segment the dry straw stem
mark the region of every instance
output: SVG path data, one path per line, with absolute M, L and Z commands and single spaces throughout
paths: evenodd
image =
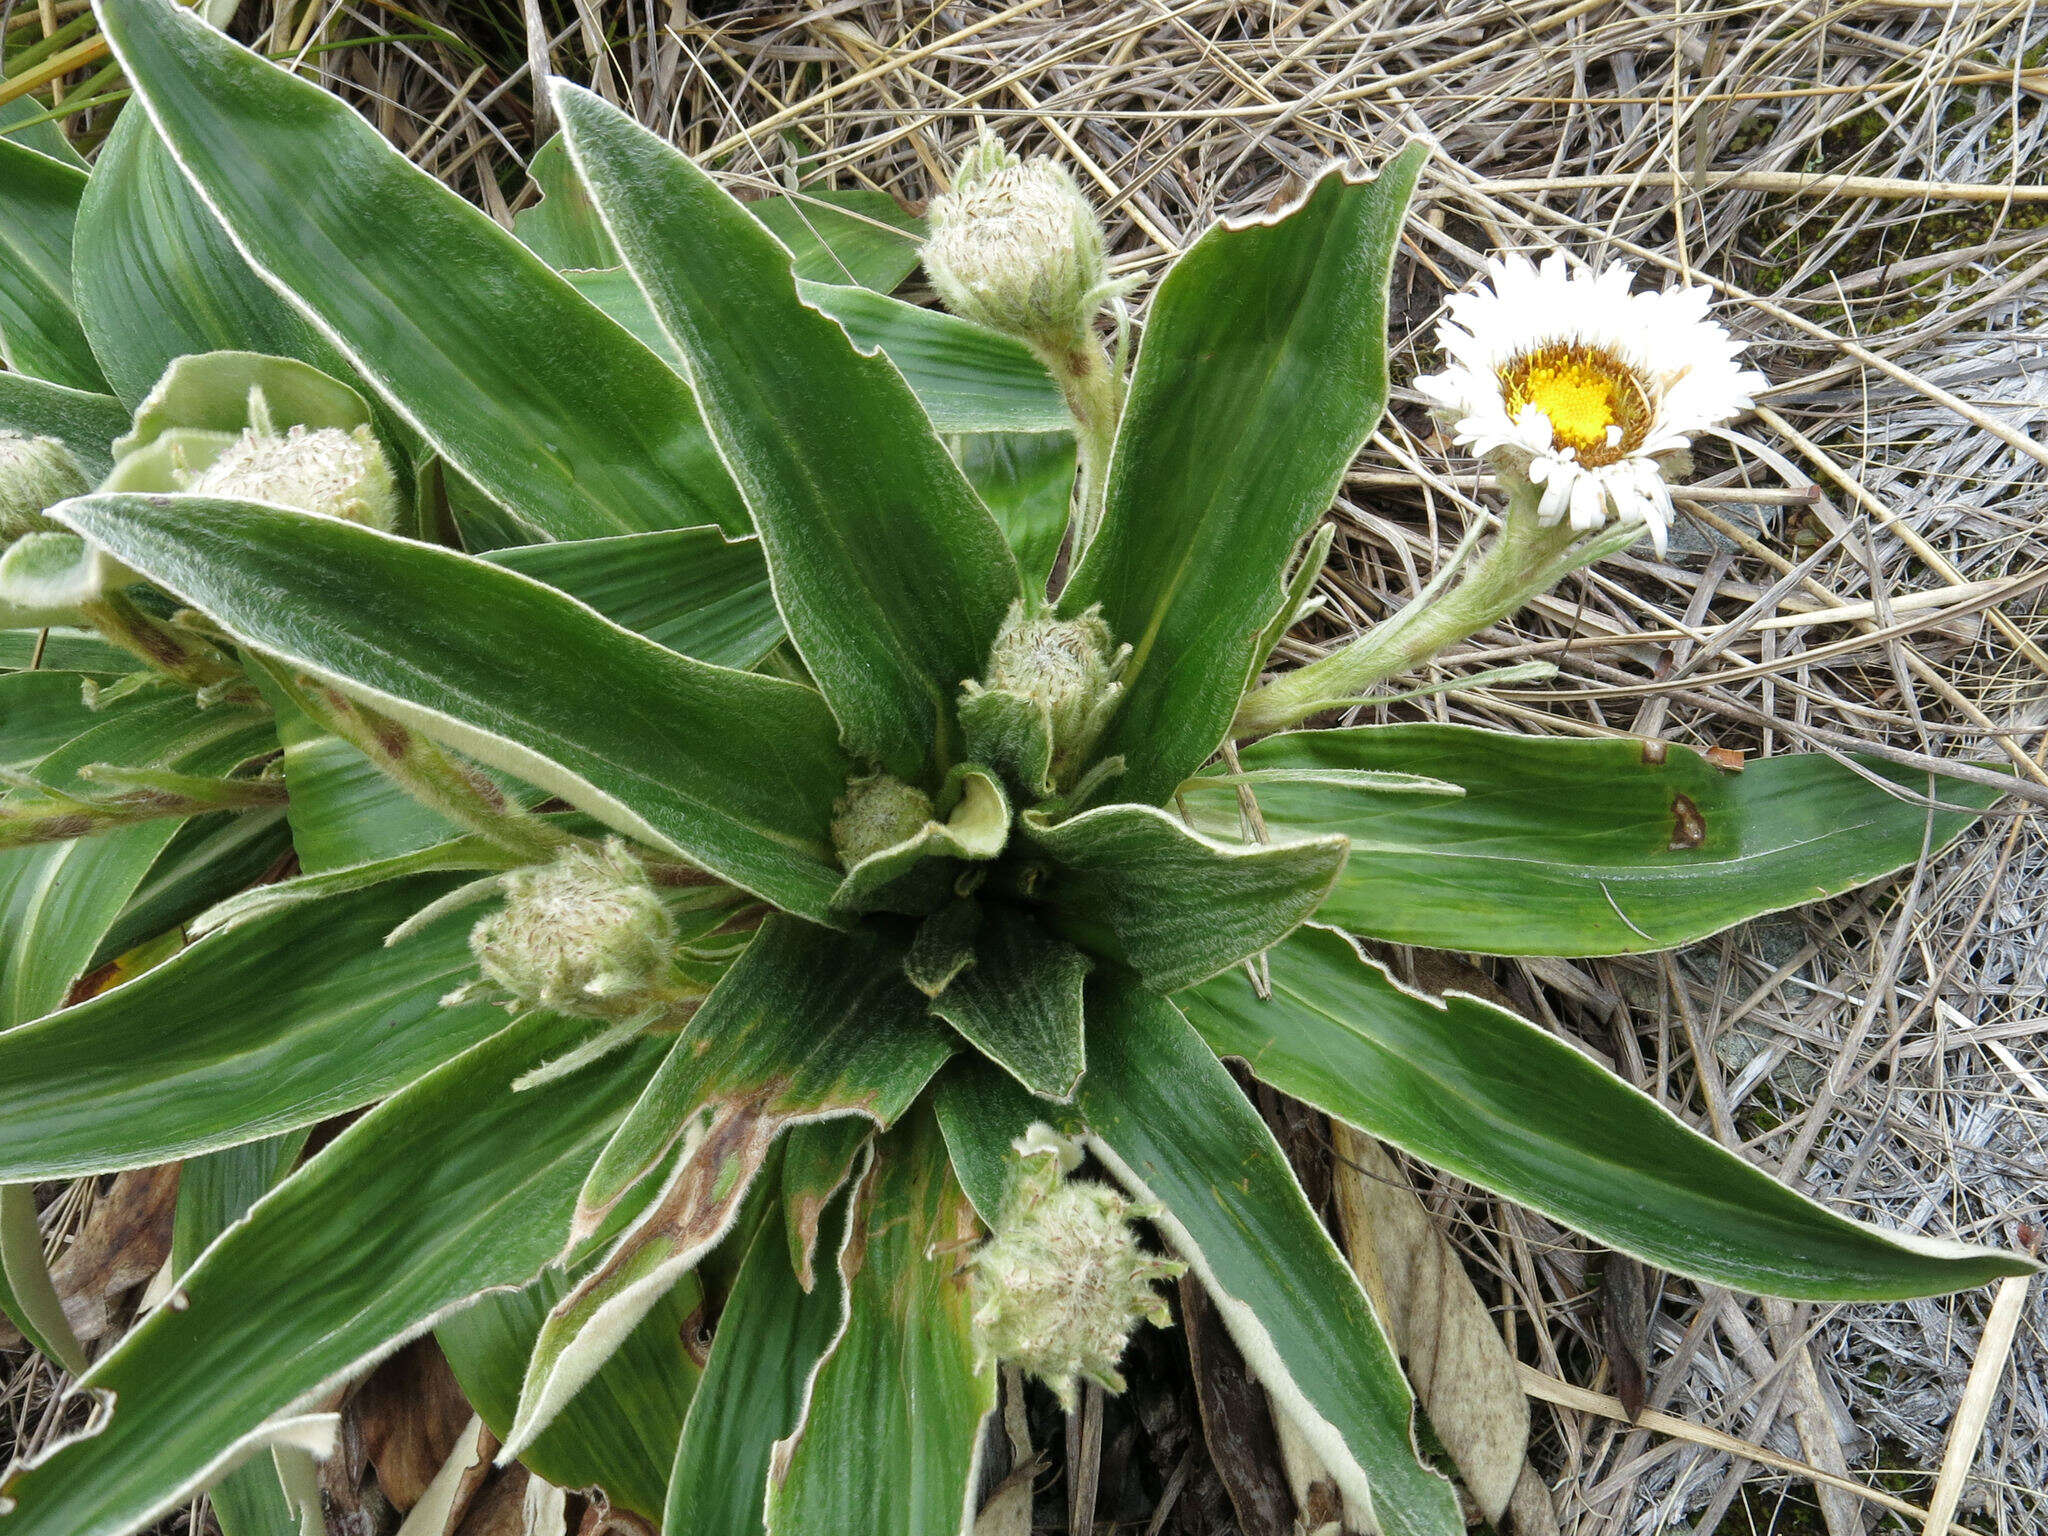
M 2003 1369 L 2016 1336 L 2031 1283 L 2030 1279 L 2014 1277 L 2002 1280 L 1983 1333 L 1962 1400 L 1955 1415 L 1937 1484 L 1930 1500 L 1923 1531 L 1929 1536 L 1946 1531 L 1959 1501 L 2000 1384 Z
M 2019 204 L 2048 201 L 2048 187 L 1987 183 L 1932 182 L 1901 178 L 1756 171 L 1682 177 L 1686 192 L 1701 195 L 1733 190 L 1810 197 L 1836 196 Z M 1474 185 L 1488 194 L 1531 194 L 1595 190 L 1636 190 L 1644 179 L 1634 173 L 1488 180 Z
M 1981 1536 L 1965 1527 L 1949 1522 L 1952 1507 L 1939 1515 L 1880 1490 L 1861 1484 L 1702 1425 L 1649 1409 L 1633 1420 L 1618 1398 L 1557 1380 L 1529 1366 L 1518 1366 L 1519 1381 L 1530 1397 L 1718 1450 L 1784 1472 L 1799 1475 L 1893 1512 L 1916 1519 L 1928 1536 L 1944 1531 L 1956 1536 Z M 2026 1281 L 2008 1281 L 2003 1283 L 2024 1289 Z
M 355 103 L 414 159 L 502 219 L 526 196 L 519 169 L 534 147 L 529 58 L 537 50 L 713 164 L 742 195 L 804 184 L 880 187 L 918 203 L 982 119 L 1023 148 L 1062 156 L 1103 204 L 1117 272 L 1156 274 L 1216 216 L 1261 210 L 1333 158 L 1372 164 L 1415 134 L 1438 145 L 1394 276 L 1391 413 L 1342 493 L 1321 611 L 1284 640 L 1278 666 L 1309 660 L 1400 605 L 1498 500 L 1472 462 L 1448 458 L 1407 383 L 1427 367 L 1441 298 L 1501 246 L 1639 261 L 1652 281 L 1706 281 L 1772 381 L 1764 413 L 1703 446 L 1673 558 L 1608 561 L 1442 661 L 1426 683 L 1537 657 L 1561 667 L 1550 688 L 1454 692 L 1359 714 L 1587 736 L 1640 734 L 1755 753 L 1866 751 L 1915 768 L 1956 760 L 2043 787 L 2048 534 L 2048 220 L 2042 213 L 2048 18 L 2024 0 L 1514 0 L 1041 0 L 816 6 L 535 0 L 542 46 L 533 50 L 517 7 L 446 0 L 427 19 L 471 35 L 471 48 L 411 41 L 309 54 L 304 68 Z M 2048 845 L 2037 800 L 2018 798 L 1925 873 L 1659 957 L 1491 965 L 1520 1008 L 1606 1057 L 1641 1086 L 1843 1208 L 1911 1230 L 2005 1242 L 2020 1216 L 2039 1223 L 2048 1167 L 2046 1013 Z M 1757 1529 L 1842 1518 L 1800 1436 L 1832 1435 L 1855 1483 L 1884 1467 L 1909 1480 L 1863 1505 L 1908 1531 L 1934 1496 L 1959 1492 L 1959 1524 L 1992 1533 L 2048 1528 L 2048 1372 L 2038 1286 L 2018 1308 L 2002 1376 L 1988 1389 L 1987 1295 L 1810 1312 L 1774 1328 L 1761 1303 L 1664 1282 L 1642 1341 L 1655 1424 L 1715 1425 L 1722 1440 L 1629 1427 L 1580 1396 L 1539 1414 L 1532 1450 L 1570 1536 Z M 1544 1221 L 1425 1172 L 1417 1189 L 1449 1233 L 1520 1358 L 1554 1381 L 1601 1383 L 1594 1254 Z M 248 3 L 238 27 L 276 52 L 413 28 L 384 5 Z M 1207 1469 L 1173 1450 L 1152 1481 L 1177 1495 L 1114 1517 L 1168 1536 L 1205 1532 Z M 1986 1414 L 1981 1435 L 1950 1430 L 1964 1402 Z M 19 1432 L 47 1434 L 42 1386 Z M 1841 1417 L 1811 1408 L 1806 1365 Z

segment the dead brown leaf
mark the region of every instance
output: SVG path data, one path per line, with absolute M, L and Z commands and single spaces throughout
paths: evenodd
M 1600 1292 L 1602 1344 L 1607 1355 L 1615 1393 L 1633 1418 L 1639 1416 L 1647 1404 L 1648 1388 L 1643 1355 L 1649 1331 L 1648 1276 L 1642 1264 L 1628 1256 L 1614 1251 L 1606 1257 Z
M 1181 1310 L 1204 1435 L 1215 1469 L 1226 1490 L 1244 1536 L 1293 1536 L 1295 1503 L 1283 1472 L 1283 1459 L 1265 1391 L 1252 1376 L 1213 1303 L 1191 1273 L 1179 1279 Z
M 118 1330 L 125 1310 L 122 1303 L 127 1294 L 151 1279 L 168 1259 L 179 1177 L 177 1163 L 120 1173 L 93 1208 L 77 1238 L 53 1267 L 52 1275 L 68 1321 L 81 1342 L 92 1343 Z
M 1043 1462 L 1034 1459 L 1012 1472 L 990 1495 L 977 1514 L 973 1526 L 973 1536 L 1030 1536 L 1036 1479 L 1043 1470 Z
M 435 1342 L 429 1336 L 406 1346 L 377 1368 L 355 1393 L 344 1412 L 344 1439 L 359 1447 L 362 1461 L 374 1471 L 380 1490 L 400 1513 L 411 1510 L 453 1452 L 470 1421 L 473 1411 Z
M 1459 1259 L 1421 1205 L 1399 1164 L 1376 1141 L 1340 1124 L 1332 1127 L 1338 1159 L 1335 1198 L 1346 1250 L 1404 1362 L 1411 1384 L 1482 1515 L 1498 1525 L 1523 1472 L 1530 1415 L 1510 1353 Z
M 453 1536 L 541 1536 L 531 1530 L 527 1507 L 527 1498 L 530 1476 L 523 1467 L 515 1465 L 500 1472 L 490 1480 L 472 1502 L 470 1509 Z

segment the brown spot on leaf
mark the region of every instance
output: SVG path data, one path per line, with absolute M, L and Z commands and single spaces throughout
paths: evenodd
M 714 1330 L 706 1306 L 701 1302 L 688 1315 L 680 1326 L 679 1335 L 683 1347 L 700 1370 L 707 1367 L 714 1336 Z
M 1709 763 L 1718 768 L 1730 772 L 1742 772 L 1746 763 L 1746 751 L 1738 749 L 1716 746 L 1706 749 L 1704 755 Z
M 138 625 L 129 631 L 129 637 L 136 641 L 149 658 L 161 667 L 174 667 L 183 660 L 184 652 L 175 639 L 150 625 Z
M 586 1278 L 556 1308 L 557 1315 L 574 1313 L 593 1297 L 609 1291 L 641 1263 L 644 1249 L 658 1243 L 672 1256 L 698 1254 L 723 1230 L 790 1117 L 764 1111 L 758 1098 L 716 1103 L 700 1140 L 683 1159 L 661 1196 L 636 1224 L 611 1258 Z
M 1641 760 L 1645 766 L 1661 766 L 1666 762 L 1668 754 L 1668 746 L 1663 740 L 1652 739 L 1641 742 Z
M 1670 851 L 1682 851 L 1701 847 L 1706 837 L 1706 820 L 1695 803 L 1683 793 L 1678 793 L 1672 799 L 1673 827 L 1668 847 Z

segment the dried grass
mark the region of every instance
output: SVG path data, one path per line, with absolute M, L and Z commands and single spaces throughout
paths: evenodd
M 2011 1244 L 2042 1221 L 2048 1157 L 2048 955 L 2039 894 L 2048 875 L 2045 608 L 2048 228 L 2039 184 L 2048 21 L 2020 2 L 1530 0 L 1523 4 L 1242 0 L 702 6 L 546 0 L 534 9 L 555 67 L 595 83 L 747 188 L 816 180 L 924 198 L 977 121 L 1071 161 L 1106 209 L 1121 270 L 1154 273 L 1216 216 L 1258 209 L 1333 156 L 1372 163 L 1415 134 L 1438 144 L 1395 279 L 1395 407 L 1346 488 L 1323 614 L 1288 638 L 1285 655 L 1303 660 L 1400 604 L 1491 505 L 1473 464 L 1445 459 L 1405 382 L 1430 362 L 1430 319 L 1486 251 L 1560 247 L 1715 284 L 1773 384 L 1760 413 L 1700 453 L 1700 492 L 1672 558 L 1610 561 L 1443 663 L 1445 677 L 1538 656 L 1559 664 L 1554 682 L 1368 711 L 1576 734 L 1637 733 L 1758 752 L 1872 750 L 1914 765 L 1938 757 L 2012 768 L 2023 795 L 1915 877 L 1751 926 L 1665 958 L 1490 966 L 1532 1015 L 1607 1052 L 1625 1074 L 1761 1162 L 1845 1209 L 1915 1231 Z M 1646 1345 L 1651 1406 L 1927 1504 L 1991 1294 L 1879 1307 L 1792 1307 L 1665 1282 Z M 1539 1410 L 1536 1452 L 1570 1536 L 1682 1530 L 1918 1528 L 1919 1522 L 1693 1442 L 1574 1411 Z M 418 160 L 502 217 L 517 198 L 535 130 L 519 6 L 481 1 L 425 10 L 468 42 L 398 41 L 321 55 L 312 65 Z M 1562 1381 L 1605 1387 L 1595 1270 L 1582 1240 L 1425 1170 L 1425 1187 L 1526 1361 Z M 2048 1318 L 2036 1291 L 1973 1457 L 1959 1518 L 2013 1536 L 2048 1528 Z M 390 7 L 268 6 L 260 26 L 279 45 L 397 28 Z

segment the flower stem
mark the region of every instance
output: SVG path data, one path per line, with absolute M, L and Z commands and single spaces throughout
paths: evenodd
M 1059 348 L 1034 343 L 1033 350 L 1058 385 L 1075 421 L 1080 477 L 1073 556 L 1076 561 L 1092 541 L 1102 518 L 1110 455 L 1123 402 L 1124 385 L 1103 344 L 1091 328 L 1076 335 L 1071 344 Z
M 571 840 L 571 836 L 508 798 L 490 779 L 399 721 L 364 706 L 316 680 L 299 675 L 266 658 L 253 658 L 301 710 L 327 731 L 354 746 L 417 800 L 465 829 L 480 834 L 528 862 L 542 862 Z
M 1327 709 L 1357 700 L 1374 685 L 1421 665 L 1454 644 L 1508 616 L 1582 562 L 1571 557 L 1578 534 L 1567 522 L 1546 529 L 1536 521 L 1537 487 L 1521 486 L 1513 489 L 1499 532 L 1449 589 L 1438 594 L 1426 589 L 1417 599 L 1340 650 L 1252 690 L 1241 704 L 1230 734 L 1237 739 L 1278 731 Z
M 210 642 L 153 618 L 122 592 L 109 589 L 79 609 L 106 640 L 195 690 L 243 679 L 241 671 Z
M 109 798 L 88 800 L 67 794 L 51 794 L 45 803 L 0 806 L 0 851 L 91 836 L 170 817 L 182 818 L 222 810 L 243 811 L 286 803 L 286 786 L 272 779 L 218 780 L 168 773 L 109 770 L 100 774 L 82 771 L 81 776 L 123 783 L 123 792 Z

